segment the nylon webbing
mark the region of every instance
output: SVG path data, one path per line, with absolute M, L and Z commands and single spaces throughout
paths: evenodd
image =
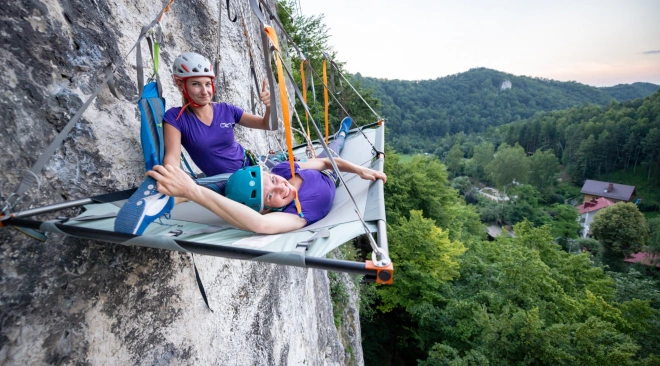
M 105 86 L 113 80 L 113 72 L 106 73 L 105 79 L 97 87 L 83 105 L 69 121 L 51 143 L 47 149 L 43 152 L 37 161 L 30 170 L 30 173 L 26 173 L 15 192 L 7 200 L 2 211 L 4 215 L 0 220 L 9 218 L 9 214 L 13 208 L 20 200 L 25 193 L 36 181 L 36 175 L 41 173 L 41 171 L 64 140 L 85 111 Z M 146 35 L 145 26 L 143 30 L 135 43 L 124 57 L 122 58 L 114 69 L 116 70 L 123 65 L 131 52 L 138 47 L 140 42 Z M 168 10 L 170 5 L 175 0 L 170 0 L 157 16 L 146 28 L 150 29 L 157 24 L 164 13 Z
M 237 14 L 236 13 L 233 19 L 232 19 L 230 15 L 230 0 L 226 0 L 227 9 L 227 13 L 228 19 L 232 22 L 236 22 L 237 18 Z
M 307 125 L 308 131 L 306 134 L 305 132 L 301 120 L 295 108 L 293 108 L 293 113 L 300 127 L 300 130 L 292 129 L 298 132 L 305 139 L 307 144 L 306 151 L 308 158 L 316 158 L 316 152 L 310 139 L 309 134 L 309 121 L 307 121 Z M 295 98 L 295 93 L 294 96 Z
M 329 114 L 328 91 L 327 86 L 324 90 L 324 106 L 325 128 L 325 140 L 326 144 L 329 143 Z M 322 69 L 324 85 L 327 85 L 327 64 L 325 58 L 323 61 L 323 71 Z
M 376 153 L 384 153 L 376 148 L 366 136 L 363 132 L 361 127 L 359 126 L 358 125 L 358 130 Z M 335 94 L 331 94 L 333 98 L 341 108 L 347 116 L 351 117 L 350 116 L 350 115 L 346 109 L 344 107 L 334 95 Z M 310 69 L 315 76 L 319 79 L 321 79 L 321 78 L 313 67 L 310 66 Z M 328 86 L 321 80 L 323 87 L 327 90 Z M 379 121 L 383 121 L 377 114 L 376 115 L 379 119 Z M 353 121 L 355 122 L 354 118 Z M 370 105 L 369 108 L 371 108 Z
M 363 226 L 365 233 L 369 234 L 370 231 L 360 212 L 357 204 L 351 192 L 347 187 L 342 174 L 337 174 L 354 206 L 355 211 Z M 335 172 L 340 172 L 332 155 L 327 145 L 320 137 L 318 141 L 319 141 L 331 164 Z M 301 100 L 302 95 L 289 69 L 285 65 L 284 67 L 298 97 Z M 371 235 L 367 235 L 369 239 L 372 250 L 380 256 L 386 254 L 380 249 Z M 310 116 L 313 125 L 318 135 L 321 136 L 321 132 L 318 126 Z M 309 113 L 308 107 L 304 102 L 302 104 L 305 110 Z M 276 54 L 276 58 L 280 55 Z
M 295 173 L 292 137 L 292 134 L 290 120 L 288 96 L 286 90 L 286 85 L 283 71 L 282 60 L 280 54 L 279 44 L 275 30 L 270 26 L 265 26 L 264 31 L 271 41 L 273 45 L 278 75 L 279 87 L 283 121 L 285 128 L 285 134 L 291 172 L 291 176 L 295 179 Z M 294 200 L 296 208 L 300 217 L 304 217 L 302 211 L 298 197 L 297 191 L 294 191 L 295 200 Z
M 269 130 L 277 130 L 278 126 L 277 113 L 274 107 L 276 105 L 274 84 L 275 84 L 271 66 L 270 48 L 268 42 L 268 36 L 263 28 L 266 27 L 266 22 L 261 11 L 259 6 L 255 0 L 250 0 L 250 4 L 254 12 L 262 24 L 261 32 L 262 44 L 264 55 L 265 66 L 271 97 L 271 113 Z
M 195 273 L 197 284 L 203 299 L 208 309 L 213 313 L 213 310 L 210 308 L 205 289 L 201 280 L 194 258 L 194 253 L 191 252 L 192 261 L 194 266 Z
M 215 92 L 212 98 L 212 102 L 217 102 L 221 99 L 220 93 L 221 85 L 219 85 L 220 81 L 219 73 L 220 71 L 220 57 L 221 45 L 222 23 L 222 3 L 220 0 L 218 3 L 218 25 L 217 44 L 216 53 L 214 59 L 213 71 L 216 75 L 214 82 L 215 86 L 214 90 Z M 227 0 L 227 13 L 229 17 L 229 0 Z
M 382 118 L 366 101 L 350 82 L 343 74 L 337 66 L 337 71 L 339 74 L 344 80 L 358 96 L 371 111 L 379 120 L 382 120 Z M 334 65 L 334 60 L 330 60 L 331 61 Z
M 300 66 L 301 74 L 302 92 L 303 102 L 307 104 L 307 89 L 305 75 L 304 68 L 305 60 L 301 60 Z M 305 116 L 307 128 L 307 134 L 309 137 L 310 133 L 309 124 L 309 120 L 307 112 L 305 112 Z
M 250 72 L 254 82 L 254 85 L 251 85 L 250 90 L 251 93 L 252 113 L 256 115 L 256 106 L 254 101 L 255 93 L 259 93 L 259 84 L 256 72 L 254 60 L 252 54 L 252 47 L 245 22 L 245 16 L 242 7 L 238 9 L 240 9 L 241 15 L 241 23 L 243 30 L 243 34 L 245 39 L 246 47 L 250 65 Z M 271 97 L 271 104 L 273 100 Z M 275 115 L 277 114 L 275 110 Z

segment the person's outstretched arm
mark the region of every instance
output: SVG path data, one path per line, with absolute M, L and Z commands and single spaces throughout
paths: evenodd
M 354 173 L 361 177 L 362 179 L 374 181 L 377 179 L 381 179 L 386 184 L 387 177 L 385 173 L 364 167 L 352 163 L 346 160 L 337 157 L 333 159 L 341 172 Z M 317 170 L 320 171 L 333 168 L 329 158 L 317 158 L 313 159 L 310 159 L 304 162 L 298 162 L 299 166 L 303 169 Z
M 183 171 L 179 168 L 171 165 L 163 166 L 158 165 L 146 174 L 158 181 L 158 191 L 169 196 L 180 197 L 190 200 L 210 210 L 232 226 L 245 230 L 263 234 L 273 234 L 287 232 L 299 229 L 306 225 L 306 220 L 295 215 L 281 212 L 270 213 L 263 215 L 244 205 L 222 196 L 211 190 L 198 185 Z
M 245 112 L 243 114 L 239 122 L 241 126 L 257 129 L 270 130 L 270 95 L 269 91 L 267 89 L 267 83 L 264 79 L 262 86 L 262 90 L 260 94 L 260 99 L 262 103 L 266 106 L 266 110 L 264 116 L 258 116 Z

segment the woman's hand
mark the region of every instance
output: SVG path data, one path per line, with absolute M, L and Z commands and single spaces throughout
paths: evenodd
M 158 183 L 157 188 L 160 193 L 176 197 L 182 197 L 188 200 L 193 200 L 194 193 L 199 187 L 185 172 L 178 167 L 174 167 L 169 164 L 165 166 L 157 165 L 152 168 L 154 169 L 146 173 L 147 175 L 155 179 Z
M 270 93 L 267 88 L 267 82 L 264 78 L 262 85 L 262 90 L 260 94 L 260 99 L 263 104 L 268 108 L 270 107 Z
M 358 174 L 362 179 L 374 181 L 377 179 L 379 179 L 383 180 L 383 183 L 386 183 L 387 179 L 386 173 L 378 171 L 363 167 L 358 173 Z

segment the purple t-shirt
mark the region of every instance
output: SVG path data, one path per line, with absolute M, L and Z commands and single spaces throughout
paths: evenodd
M 298 196 L 304 217 L 307 222 L 306 226 L 314 223 L 325 217 L 331 209 L 334 199 L 336 191 L 335 185 L 331 178 L 324 174 L 316 170 L 311 170 L 301 169 L 297 163 L 294 163 L 295 173 L 302 178 L 302 184 L 298 192 Z M 291 178 L 291 171 L 289 162 L 284 162 L 275 166 L 271 171 L 272 174 L 276 174 L 283 177 L 287 180 Z M 283 211 L 289 213 L 297 215 L 298 213 L 294 202 L 293 201 L 287 205 Z
M 181 134 L 181 143 L 197 166 L 208 176 L 226 173 L 232 173 L 239 169 L 243 166 L 245 153 L 243 147 L 236 141 L 233 128 L 240 120 L 243 114 L 243 109 L 224 103 L 213 104 L 214 112 L 212 123 L 208 126 L 201 122 L 191 110 L 184 111 L 177 121 L 181 107 L 170 108 L 164 115 L 164 121 L 178 130 Z

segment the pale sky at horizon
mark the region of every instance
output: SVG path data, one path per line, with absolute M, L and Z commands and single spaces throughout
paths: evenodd
M 546 78 L 564 81 L 572 80 L 595 86 L 610 86 L 622 83 L 649 82 L 660 85 L 660 0 L 598 1 L 559 0 L 555 1 L 475 1 L 409 0 L 404 2 L 392 0 L 299 0 L 303 14 L 307 16 L 324 13 L 330 36 L 329 43 L 337 53 L 337 60 L 344 62 L 348 71 L 371 77 L 411 80 L 433 79 L 466 71 L 476 67 L 485 67 L 512 74 Z

